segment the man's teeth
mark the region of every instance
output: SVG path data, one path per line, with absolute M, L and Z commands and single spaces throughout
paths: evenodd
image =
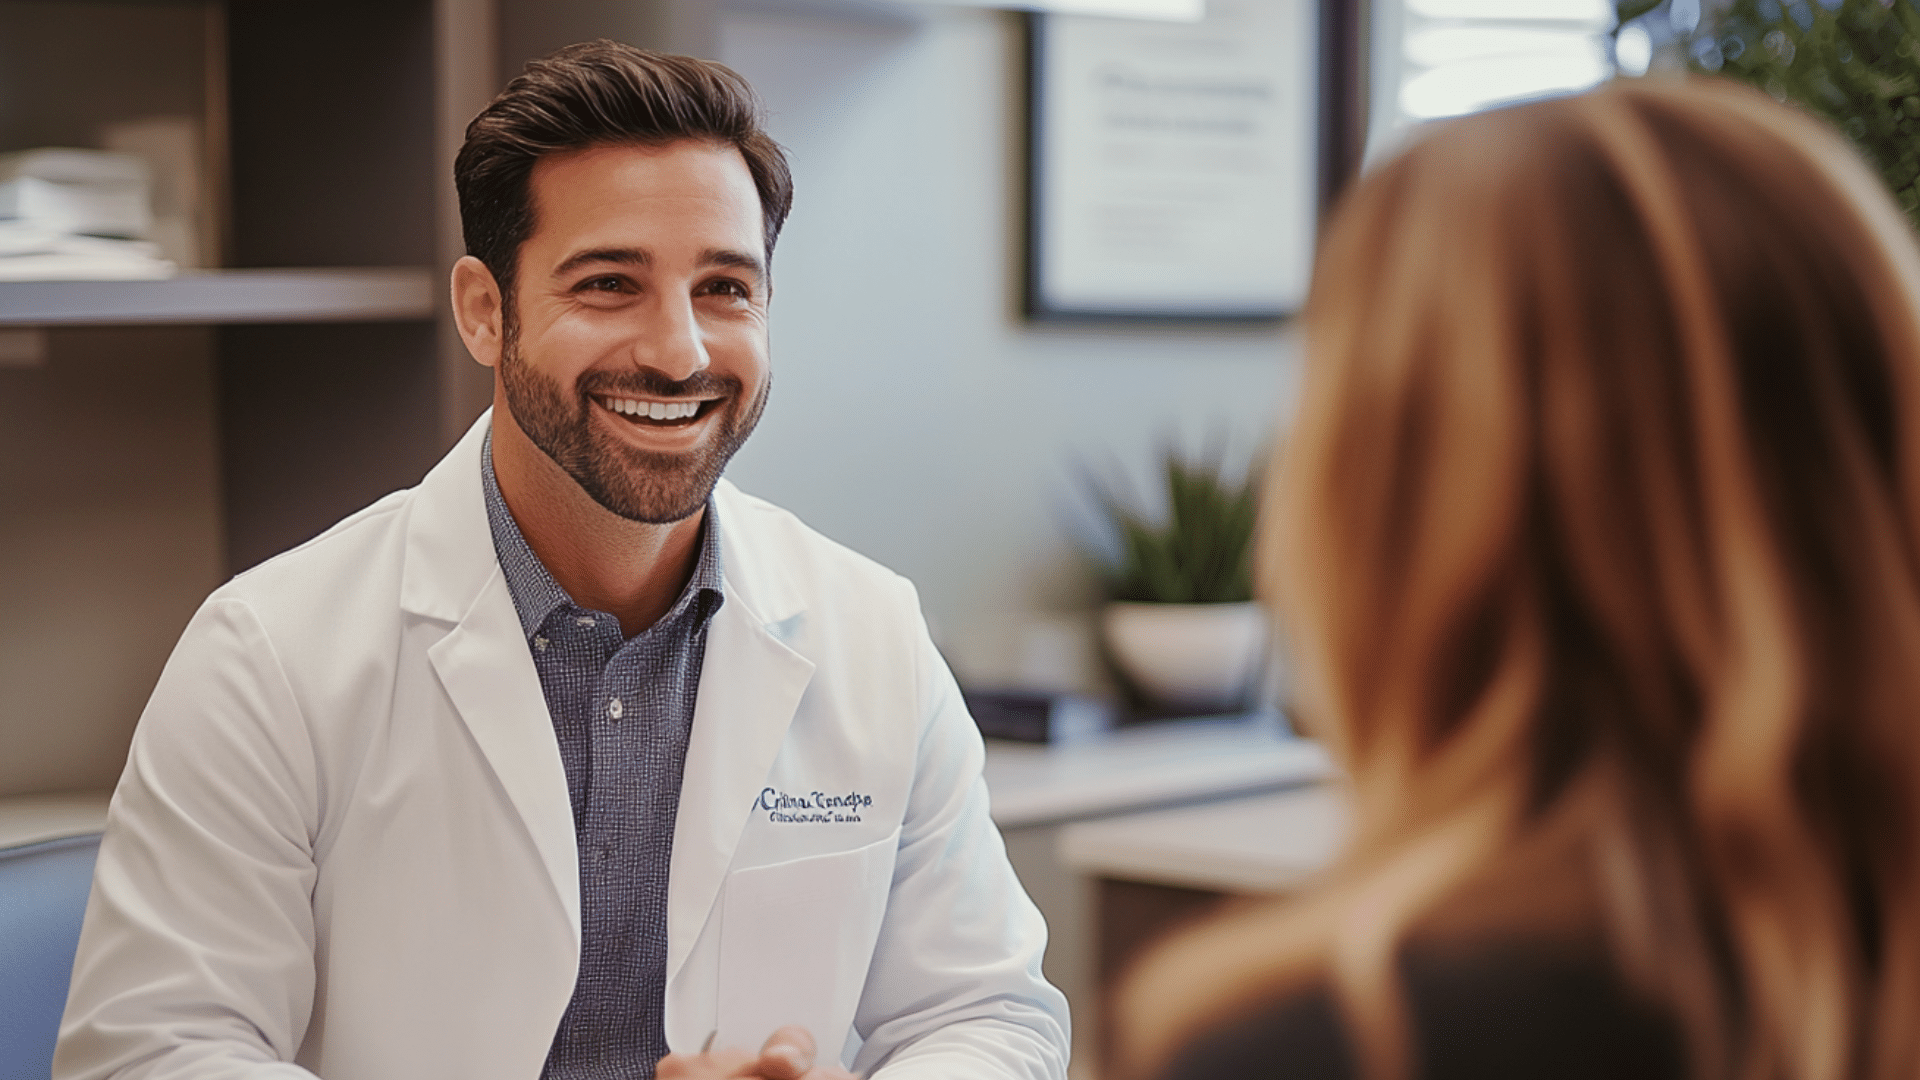
M 672 402 L 646 401 L 631 399 L 603 399 L 605 405 L 613 411 L 636 417 L 642 417 L 654 420 L 674 420 L 693 416 L 699 409 L 701 401 Z

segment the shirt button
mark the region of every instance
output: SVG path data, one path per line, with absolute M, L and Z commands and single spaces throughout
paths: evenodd
M 613 698 L 608 705 L 607 712 L 610 718 L 616 721 L 620 720 L 624 713 L 624 707 L 622 701 L 617 698 Z
M 596 621 L 592 616 L 581 616 L 576 618 L 577 624 L 581 626 L 594 626 Z
M 542 652 L 546 651 L 550 644 L 548 639 L 543 636 L 536 636 L 534 640 L 534 644 L 537 650 Z

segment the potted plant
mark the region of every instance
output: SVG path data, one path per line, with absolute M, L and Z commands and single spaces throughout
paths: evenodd
M 1256 515 L 1256 477 L 1252 471 L 1238 480 L 1228 480 L 1218 460 L 1191 460 L 1171 448 L 1162 457 L 1166 509 L 1163 519 L 1150 516 L 1096 484 L 1096 492 L 1117 539 L 1118 554 L 1103 567 L 1109 600 L 1101 614 L 1102 642 L 1123 679 L 1150 712 L 1188 715 L 1236 711 L 1246 707 L 1256 690 L 1268 651 L 1268 623 L 1263 609 L 1252 598 L 1251 552 Z

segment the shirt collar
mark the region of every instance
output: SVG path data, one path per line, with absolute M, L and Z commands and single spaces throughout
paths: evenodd
M 490 431 L 485 437 L 481 456 L 484 497 L 494 547 L 525 635 L 530 641 L 557 608 L 578 607 L 529 546 L 501 495 L 493 463 Z M 709 496 L 706 504 L 697 562 L 692 576 L 670 612 L 659 621 L 664 622 L 675 617 L 698 600 L 702 622 L 715 611 L 723 598 L 719 524 L 713 498 Z

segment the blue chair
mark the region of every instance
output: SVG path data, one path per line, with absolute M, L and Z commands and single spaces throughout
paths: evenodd
M 65 838 L 0 850 L 0 1080 L 48 1080 L 56 1036 L 65 1002 L 100 838 L 98 834 Z

